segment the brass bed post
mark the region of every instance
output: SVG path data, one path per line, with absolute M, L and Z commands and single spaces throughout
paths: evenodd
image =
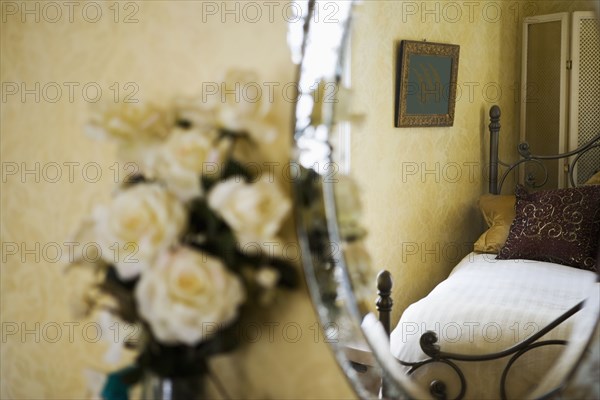
M 499 161 L 498 150 L 498 146 L 500 126 L 500 118 L 501 112 L 499 106 L 495 105 L 491 107 L 489 112 L 490 120 L 489 128 L 490 136 L 490 154 L 489 177 L 489 194 L 499 194 L 498 183 L 498 165 Z

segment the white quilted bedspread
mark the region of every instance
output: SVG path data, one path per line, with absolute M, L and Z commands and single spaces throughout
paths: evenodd
M 484 354 L 501 351 L 525 339 L 535 333 L 586 297 L 591 290 L 597 290 L 595 273 L 551 263 L 526 260 L 496 260 L 495 255 L 470 253 L 454 269 L 448 279 L 439 284 L 429 295 L 407 308 L 391 335 L 391 349 L 394 356 L 405 361 L 416 361 L 428 358 L 419 347 L 420 335 L 430 329 L 437 333 L 442 351 L 466 354 Z M 564 346 L 546 346 L 527 352 L 512 368 L 507 380 L 507 393 L 509 398 L 523 398 L 539 381 L 562 350 Z M 474 363 L 468 362 L 456 362 L 465 375 L 467 383 L 466 399 L 488 399 L 499 398 L 500 375 L 509 358 Z M 460 387 L 458 379 L 450 367 L 435 362 L 419 369 L 412 375 L 426 386 L 435 378 L 443 380 L 447 385 L 450 399 L 457 395 Z M 542 339 L 567 339 L 578 313 L 546 335 Z

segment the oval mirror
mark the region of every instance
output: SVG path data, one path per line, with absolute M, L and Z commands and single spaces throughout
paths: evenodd
M 322 1 L 296 1 L 303 20 L 290 26 L 290 44 L 299 64 L 299 93 L 294 124 L 297 222 L 308 287 L 338 362 L 361 398 L 542 398 L 555 395 L 598 397 L 599 388 L 590 374 L 597 359 L 597 334 L 599 307 L 597 275 L 599 186 L 582 185 L 600 170 L 599 77 L 600 42 L 594 2 L 502 2 Z M 552 222 L 565 229 L 562 234 L 538 232 L 538 240 L 547 246 L 533 255 L 521 252 L 524 240 L 512 227 L 514 219 L 554 197 L 563 199 L 553 209 L 560 211 L 573 196 L 581 196 L 576 214 L 586 235 L 569 242 L 586 253 L 559 257 L 554 254 L 564 243 L 553 239 L 568 236 L 567 221 Z M 525 226 L 542 222 L 522 219 Z

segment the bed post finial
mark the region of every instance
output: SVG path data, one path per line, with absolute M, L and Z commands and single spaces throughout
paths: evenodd
M 490 135 L 490 157 L 489 180 L 489 192 L 492 194 L 499 194 L 498 187 L 498 164 L 499 160 L 498 153 L 498 143 L 500 127 L 501 127 L 500 122 L 501 111 L 499 105 L 493 105 L 489 111 L 490 121 L 489 127 Z
M 383 326 L 388 337 L 390 336 L 391 329 L 390 328 L 390 316 L 393 304 L 393 300 L 391 298 L 391 293 L 393 285 L 391 273 L 386 270 L 382 270 L 377 277 L 377 288 L 379 297 L 376 302 L 376 306 L 379 314 L 379 321 Z M 384 375 L 381 381 L 381 389 L 379 397 L 381 399 L 385 399 L 389 398 L 387 379 Z
M 390 271 L 384 270 L 378 274 L 377 279 L 378 298 L 376 302 L 377 309 L 379 313 L 379 320 L 382 324 L 389 337 L 391 331 L 390 326 L 390 316 L 393 304 L 393 300 L 391 298 L 391 294 L 393 283 Z

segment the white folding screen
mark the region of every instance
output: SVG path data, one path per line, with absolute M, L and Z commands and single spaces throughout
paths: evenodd
M 569 13 L 557 13 L 553 14 L 533 16 L 525 18 L 523 25 L 522 56 L 521 72 L 522 90 L 520 114 L 520 139 L 529 143 L 534 153 L 546 155 L 562 153 L 567 149 L 568 96 L 568 87 L 569 79 L 567 67 L 569 56 Z M 546 187 L 562 187 L 566 184 L 562 163 L 556 160 L 545 162 L 548 172 L 548 182 Z M 521 171 L 521 181 L 524 174 L 534 174 L 539 181 L 542 175 L 537 164 L 525 164 Z
M 572 22 L 571 53 L 572 67 L 571 74 L 569 140 L 569 148 L 574 149 L 588 142 L 600 133 L 600 34 L 599 23 L 593 12 L 574 12 Z M 576 165 L 575 180 L 577 184 L 585 183 L 595 172 L 600 171 L 600 148 L 595 148 L 583 155 Z
M 588 142 L 600 132 L 600 34 L 598 21 L 593 12 L 561 13 L 528 17 L 524 20 L 523 29 L 522 64 L 522 88 L 520 122 L 520 130 L 521 140 L 527 140 L 536 154 L 555 154 L 572 150 Z M 583 155 L 576 166 L 575 183 L 580 185 L 600 169 L 600 149 L 596 148 Z M 569 185 L 567 177 L 569 159 L 547 163 L 549 170 L 549 187 L 565 187 Z

